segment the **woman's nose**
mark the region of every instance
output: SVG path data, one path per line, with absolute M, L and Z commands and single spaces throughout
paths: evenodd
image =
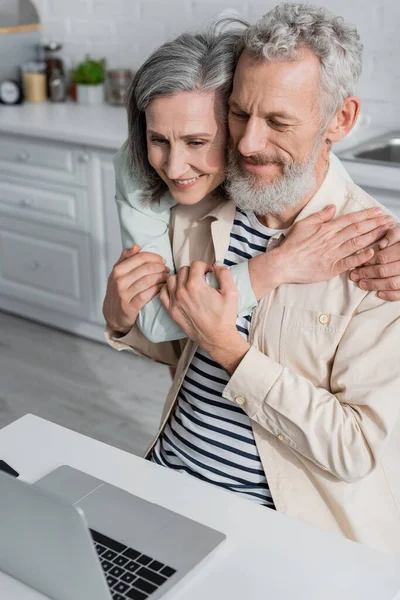
M 166 164 L 165 169 L 167 176 L 171 179 L 178 179 L 188 171 L 188 168 L 185 159 L 184 153 L 176 149 L 171 149 L 168 156 Z

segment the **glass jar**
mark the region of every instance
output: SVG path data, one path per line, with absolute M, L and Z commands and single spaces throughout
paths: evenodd
M 26 102 L 33 102 L 38 103 L 45 102 L 47 98 L 46 81 L 46 64 L 43 62 L 32 62 L 28 63 L 25 63 L 22 68 L 24 94 Z
M 116 105 L 125 105 L 125 96 L 133 77 L 133 71 L 126 69 L 114 69 L 107 72 L 106 93 L 106 99 L 109 104 Z

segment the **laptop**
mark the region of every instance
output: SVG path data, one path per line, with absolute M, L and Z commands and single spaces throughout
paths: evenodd
M 25 483 L 5 473 L 0 473 L 0 570 L 55 600 L 158 600 L 224 541 L 225 535 L 176 513 L 140 498 L 74 468 L 65 465 L 56 469 L 34 484 Z

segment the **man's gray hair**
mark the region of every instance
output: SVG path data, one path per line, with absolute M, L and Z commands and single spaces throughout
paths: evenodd
M 302 49 L 309 49 L 320 59 L 320 79 L 322 95 L 321 118 L 321 126 L 325 128 L 345 99 L 355 94 L 356 86 L 362 67 L 362 46 L 359 35 L 355 26 L 332 14 L 324 8 L 302 3 L 297 4 L 283 3 L 276 6 L 253 25 L 248 28 L 244 35 L 244 46 L 251 54 L 271 60 L 292 61 L 300 58 Z
M 231 90 L 234 71 L 237 61 L 237 55 L 244 29 L 249 25 L 241 19 L 229 19 L 216 23 L 203 33 L 184 33 L 177 38 L 164 44 L 153 52 L 136 73 L 127 95 L 127 103 L 130 157 L 132 170 L 144 187 L 143 201 L 150 202 L 158 200 L 167 189 L 166 185 L 151 166 L 147 158 L 147 147 L 145 111 L 152 99 L 162 96 L 170 96 L 183 92 L 197 91 L 201 92 L 216 91 L 220 97 L 221 114 L 216 115 L 226 124 L 226 108 Z

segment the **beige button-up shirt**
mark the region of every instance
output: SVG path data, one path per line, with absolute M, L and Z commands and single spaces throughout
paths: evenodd
M 251 348 L 241 362 L 223 392 L 223 396 L 242 407 L 251 420 L 255 439 L 277 511 L 393 554 L 400 554 L 400 303 L 383 302 L 375 293 L 363 291 L 344 274 L 327 281 L 314 284 L 290 284 L 280 286 L 261 300 L 253 314 L 249 337 Z M 175 210 L 172 239 L 176 268 L 197 259 L 224 261 L 236 208 L 233 202 L 208 199 L 195 206 L 178 206 Z M 178 391 L 196 348 L 193 342 L 150 344 L 134 326 L 128 334 L 119 338 L 112 330 L 106 333 L 109 342 L 117 349 L 127 349 L 178 368 L 163 411 L 159 434 L 175 405 Z M 337 205 L 337 216 L 380 204 L 355 185 L 345 180 L 331 167 L 322 186 L 296 219 L 302 219 L 332 203 Z M 278 245 L 279 239 L 271 238 L 269 246 Z

